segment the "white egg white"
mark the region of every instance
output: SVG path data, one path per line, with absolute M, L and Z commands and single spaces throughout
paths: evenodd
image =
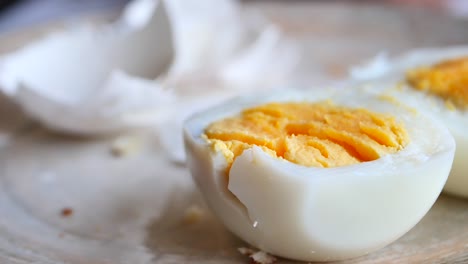
M 377 77 L 373 76 L 367 80 L 365 85 L 363 85 L 368 92 L 378 93 L 392 96 L 398 100 L 431 116 L 444 124 L 449 129 L 456 141 L 456 152 L 451 173 L 445 186 L 444 191 L 451 194 L 463 197 L 468 198 L 468 164 L 467 160 L 468 154 L 468 110 L 455 109 L 447 107 L 445 100 L 439 98 L 416 90 L 410 87 L 405 81 L 405 73 L 412 68 L 423 66 L 429 66 L 445 60 L 459 58 L 468 56 L 468 46 L 460 46 L 458 47 L 452 47 L 436 49 L 426 49 L 416 50 L 403 55 L 396 59 L 387 61 L 386 66 L 387 70 L 381 75 Z M 358 76 L 362 79 L 366 76 Z
M 239 98 L 194 116 L 185 123 L 184 135 L 189 168 L 207 203 L 229 230 L 250 244 L 272 254 L 297 260 L 314 261 L 340 260 L 363 255 L 383 247 L 400 237 L 413 227 L 428 211 L 442 190 L 451 167 L 455 149 L 454 140 L 446 128 L 430 119 L 360 91 L 344 92 L 328 92 L 315 90 L 310 92 L 291 92 L 284 94 Z M 245 150 L 234 162 L 229 174 L 229 179 L 225 176 L 226 160 L 220 153 L 215 153 L 200 136 L 207 125 L 219 119 L 237 114 L 244 108 L 270 101 L 319 101 L 330 98 L 335 104 L 356 108 L 362 106 L 375 112 L 392 113 L 399 121 L 404 123 L 409 134 L 410 142 L 404 149 L 394 154 L 390 154 L 373 161 L 333 168 L 304 167 L 287 161 L 271 157 L 258 147 Z

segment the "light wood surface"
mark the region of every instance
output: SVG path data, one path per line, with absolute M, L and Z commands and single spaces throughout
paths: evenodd
M 207 212 L 202 221 L 194 225 L 182 225 L 181 220 L 188 206 L 196 205 L 207 211 L 185 169 L 171 164 L 159 153 L 154 151 L 152 135 L 140 134 L 147 147 L 133 157 L 117 160 L 108 153 L 112 138 L 88 139 L 71 138 L 49 133 L 26 120 L 15 106 L 1 98 L 0 109 L 0 132 L 17 131 L 12 145 L 0 149 L 0 263 L 135 263 L 248 263 L 235 248 L 246 245 L 230 234 Z M 347 67 L 385 50 L 393 54 L 421 46 L 436 46 L 468 43 L 468 21 L 455 20 L 442 15 L 425 13 L 419 10 L 399 10 L 391 7 L 340 4 L 336 3 L 307 3 L 293 2 L 287 5 L 280 1 L 271 3 L 254 3 L 248 7 L 261 10 L 301 43 L 303 50 L 303 71 L 312 77 L 319 74 L 339 78 L 345 76 Z M 342 263 L 468 263 L 468 201 L 443 195 L 420 223 L 401 239 L 381 250 L 366 256 Z M 61 22 L 3 36 L 0 39 L 0 53 L 10 51 L 48 32 L 61 28 Z M 61 208 L 70 204 L 75 211 L 72 217 L 65 219 L 59 215 Z M 160 196 L 173 189 L 178 193 L 162 201 Z M 108 20 L 108 15 L 91 19 L 95 21 Z M 163 181 L 162 176 L 175 180 L 169 184 Z M 51 181 L 54 175 L 60 175 L 55 181 Z M 291 263 L 281 259 L 279 263 Z

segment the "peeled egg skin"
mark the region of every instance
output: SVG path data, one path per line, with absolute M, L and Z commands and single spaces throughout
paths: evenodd
M 236 99 L 220 106 L 194 116 L 185 122 L 184 133 L 188 164 L 194 179 L 210 207 L 229 230 L 250 244 L 262 250 L 282 257 L 305 261 L 328 261 L 345 259 L 363 255 L 387 245 L 400 237 L 413 227 L 428 211 L 440 193 L 451 167 L 455 148 L 453 138 L 444 127 L 422 116 L 404 110 L 384 100 L 380 100 L 363 93 L 336 94 L 332 92 L 314 91 L 310 92 L 292 92 L 267 96 L 255 96 Z M 256 146 L 246 150 L 234 161 L 227 177 L 225 176 L 227 163 L 223 155 L 214 151 L 201 136 L 210 123 L 237 114 L 245 108 L 267 102 L 320 101 L 331 98 L 334 104 L 355 108 L 364 107 L 376 112 L 391 113 L 405 124 L 410 141 L 404 149 L 372 161 L 332 168 L 305 167 L 273 157 Z
M 450 175 L 444 188 L 445 192 L 462 197 L 468 198 L 468 162 L 465 161 L 468 156 L 468 106 L 463 109 L 460 109 L 444 100 L 438 97 L 413 88 L 406 81 L 406 75 L 407 71 L 420 67 L 429 67 L 435 64 L 448 60 L 468 57 L 468 46 L 460 46 L 435 49 L 423 49 L 410 52 L 390 62 L 388 66 L 389 70 L 383 75 L 367 82 L 368 90 L 373 90 L 373 92 L 390 95 L 398 100 L 427 114 L 440 121 L 449 129 L 456 141 L 456 150 L 455 157 Z M 385 83 L 389 85 L 381 85 Z

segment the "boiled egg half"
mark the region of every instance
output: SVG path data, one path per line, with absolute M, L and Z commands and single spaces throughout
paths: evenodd
M 468 164 L 467 160 L 468 154 L 468 47 L 448 47 L 450 48 L 416 50 L 388 62 L 386 66 L 388 70 L 382 75 L 367 82 L 367 90 L 378 93 L 382 96 L 391 97 L 420 111 L 430 115 L 444 124 L 449 129 L 456 141 L 456 152 L 453 167 L 444 190 L 448 193 L 463 197 L 468 198 Z
M 450 171 L 455 149 L 454 141 L 447 128 L 415 111 L 361 91 L 348 92 L 341 90 L 291 92 L 238 98 L 193 116 L 184 124 L 184 137 L 189 168 L 207 203 L 228 229 L 248 243 L 268 253 L 287 258 L 306 261 L 326 261 L 346 259 L 366 254 L 383 247 L 400 237 L 413 227 L 428 211 L 440 193 Z

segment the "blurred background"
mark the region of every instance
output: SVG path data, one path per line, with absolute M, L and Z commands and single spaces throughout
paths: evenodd
M 84 14 L 101 13 L 104 11 L 117 10 L 124 6 L 130 0 L 82 0 L 78 1 L 74 0 L 0 0 L 0 34 L 20 29 L 40 23 L 45 23 L 61 19 L 79 16 Z M 323 0 L 319 1 L 315 0 L 275 0 L 274 2 L 290 3 L 299 2 L 344 2 L 357 5 L 366 4 L 378 4 L 404 6 L 414 8 L 429 9 L 433 11 L 446 13 L 455 16 L 468 18 L 468 0 L 367 0 L 344 0 L 340 1 L 334 0 Z M 243 0 L 246 2 L 266 2 L 267 0 Z
M 45 23 L 66 18 L 80 16 L 80 15 L 96 13 L 108 12 L 112 10 L 117 10 L 123 7 L 130 0 L 43 0 L 0 0 L 0 33 L 4 33 L 16 30 L 39 23 Z

